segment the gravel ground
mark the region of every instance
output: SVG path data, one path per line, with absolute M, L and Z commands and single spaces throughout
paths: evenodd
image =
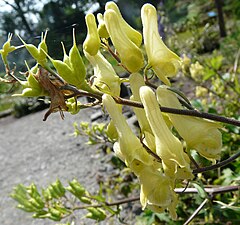
M 23 183 L 24 185 L 28 185 L 33 181 L 39 186 L 46 187 L 49 183 L 54 182 L 58 177 L 65 185 L 68 180 L 76 178 L 91 191 L 96 190 L 97 186 L 96 178 L 101 162 L 95 158 L 100 156 L 96 154 L 97 146 L 89 146 L 85 144 L 87 138 L 81 137 L 74 137 L 70 135 L 74 130 L 72 125 L 74 121 L 89 121 L 90 115 L 94 113 L 94 109 L 86 110 L 74 116 L 65 113 L 65 120 L 61 120 L 59 113 L 51 114 L 46 122 L 42 122 L 44 111 L 29 115 L 20 119 L 15 119 L 12 117 L 8 117 L 0 119 L 0 203 L 0 225 L 47 225 L 56 224 L 56 222 L 52 222 L 48 220 L 38 220 L 32 219 L 30 214 L 26 213 L 14 208 L 17 203 L 9 197 L 13 187 L 19 183 Z M 90 220 L 85 224 L 93 224 Z M 81 221 L 79 224 L 83 224 Z

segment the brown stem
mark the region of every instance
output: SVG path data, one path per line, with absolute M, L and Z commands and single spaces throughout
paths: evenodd
M 240 121 L 231 118 L 225 117 L 219 115 L 202 112 L 195 110 L 176 109 L 172 108 L 164 107 L 160 107 L 161 111 L 163 112 L 181 115 L 192 116 L 196 117 L 203 118 L 216 121 L 233 125 L 240 127 Z M 119 104 L 127 105 L 140 108 L 144 108 L 143 107 L 142 103 L 125 99 L 124 99 L 117 97 L 113 97 L 115 101 Z
M 234 155 L 225 160 L 214 165 L 209 166 L 201 168 L 198 168 L 193 170 L 193 174 L 201 173 L 216 169 L 226 165 L 232 162 L 240 156 L 240 152 L 239 152 Z
M 85 209 L 89 207 L 93 207 L 98 208 L 104 206 L 102 205 L 111 206 L 115 206 L 131 202 L 140 200 L 139 196 L 137 196 L 135 197 L 127 198 L 109 203 L 109 202 L 100 203 L 100 204 L 91 205 L 87 205 L 77 206 L 72 209 L 75 210 Z M 240 185 L 236 185 L 238 186 L 227 186 L 212 188 L 204 188 L 205 192 L 209 193 L 211 195 L 229 192 L 236 191 L 240 190 Z M 178 194 L 197 194 L 198 192 L 199 191 L 195 188 L 175 188 L 174 191 Z
M 163 112 L 181 115 L 192 116 L 196 117 L 203 118 L 224 123 L 231 124 L 240 127 L 240 121 L 230 118 L 224 117 L 219 115 L 211 114 L 194 110 L 177 109 L 165 107 L 160 107 L 161 111 Z M 97 93 L 90 93 L 86 91 L 80 90 L 79 90 L 73 86 L 67 84 L 62 87 L 62 89 L 71 90 L 76 97 L 79 96 L 87 96 L 92 97 L 98 99 L 100 103 L 103 94 Z M 116 97 L 112 96 L 116 103 L 140 108 L 143 108 L 143 104 L 139 102 L 129 100 L 118 97 Z M 57 73 L 53 73 L 53 71 L 49 71 L 58 78 L 59 75 Z M 49 70 L 49 68 L 46 69 Z M 73 97 L 72 94 L 71 97 Z

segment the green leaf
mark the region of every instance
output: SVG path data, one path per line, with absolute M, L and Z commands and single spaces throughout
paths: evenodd
M 221 205 L 222 207 L 220 208 L 225 209 L 230 209 L 235 211 L 240 212 L 240 207 L 234 206 L 231 204 L 233 203 L 227 204 L 220 201 L 212 201 L 215 202 Z
M 197 190 L 201 198 L 207 198 L 208 196 L 205 190 L 204 189 L 203 185 L 200 185 L 196 183 L 192 183 L 192 184 Z

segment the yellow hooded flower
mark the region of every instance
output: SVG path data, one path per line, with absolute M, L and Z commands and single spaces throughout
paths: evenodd
M 162 39 L 159 34 L 158 30 L 157 17 L 157 13 L 155 7 L 150 4 L 144 4 L 141 10 L 141 16 L 143 27 L 143 34 L 145 47 L 148 58 L 148 67 L 153 69 L 155 73 L 161 81 L 168 85 L 171 85 L 167 77 L 175 76 L 180 66 L 180 59 L 177 55 L 167 48 L 167 46 L 163 43 Z
M 84 53 L 86 57 L 94 68 L 94 79 L 92 87 L 103 92 L 108 93 L 109 93 L 115 96 L 119 96 L 120 94 L 120 79 L 117 75 L 112 66 L 104 57 L 100 52 L 99 50 L 96 55 L 92 56 L 86 52 L 84 52 Z
M 145 112 L 153 133 L 155 137 L 156 149 L 157 154 L 167 166 L 175 162 L 179 167 L 184 168 L 184 167 L 189 168 L 189 162 L 185 158 L 182 144 L 172 133 L 166 124 L 164 120 L 154 93 L 150 87 L 144 86 L 140 88 L 140 97 L 144 107 Z M 177 171 L 173 167 L 172 169 L 174 175 Z
M 176 214 L 175 209 L 173 211 L 173 205 L 176 206 L 177 202 L 177 197 L 175 193 L 171 184 L 171 179 L 166 176 L 162 173 L 161 163 L 154 161 L 153 165 L 148 166 L 135 159 L 129 167 L 137 176 L 141 185 L 140 196 L 140 201 L 143 209 L 149 208 L 155 212 L 159 213 L 163 211 L 168 208 L 173 218 L 176 218 Z
M 122 26 L 120 21 L 120 17 L 114 10 L 110 9 L 108 9 L 104 14 L 104 20 L 109 34 L 112 42 L 120 57 L 122 65 L 123 65 L 131 72 L 136 72 L 140 70 L 144 65 L 144 58 L 140 48 L 129 39 Z
M 125 118 L 120 111 L 117 105 L 111 96 L 107 94 L 104 94 L 102 98 L 103 105 L 105 106 L 116 128 L 118 134 L 118 138 L 119 146 L 118 151 L 121 151 L 121 155 L 123 155 L 119 158 L 125 159 L 125 163 L 130 166 L 132 162 L 135 158 L 147 165 L 151 165 L 153 161 L 153 157 L 149 155 L 143 147 L 140 141 L 133 132 L 127 123 Z
M 141 134 L 142 134 L 144 139 L 143 140 L 144 142 L 148 147 L 150 149 L 154 152 L 156 152 L 155 139 L 153 134 L 149 123 L 146 116 L 144 109 L 134 107 L 133 110 L 137 118 L 139 125 L 141 129 Z M 131 100 L 140 102 L 141 101 L 140 97 L 139 92 L 140 87 L 145 86 L 145 84 L 143 76 L 138 73 L 134 73 L 130 75 L 129 80 L 132 93 L 132 95 L 130 98 Z
M 141 33 L 132 28 L 123 18 L 119 9 L 115 2 L 111 1 L 109 2 L 107 2 L 105 6 L 105 10 L 107 10 L 111 9 L 117 13 L 119 20 L 119 21 L 124 32 L 128 37 L 131 41 L 139 47 L 141 46 L 142 41 L 142 37 Z
M 98 34 L 97 26 L 96 22 L 95 17 L 92 13 L 88 13 L 85 17 L 85 19 L 87 27 L 87 36 L 83 44 L 83 49 L 87 52 L 92 56 L 96 55 L 100 47 L 101 42 Z
M 174 193 L 171 187 L 170 186 L 170 179 L 165 176 L 162 172 L 158 171 L 152 171 L 152 168 L 148 166 L 149 167 L 145 166 L 138 177 L 141 185 L 140 200 L 141 203 L 143 207 L 143 209 L 148 205 L 146 204 L 156 205 L 164 207 L 166 207 L 171 204 L 172 199 L 172 195 L 174 195 Z
M 219 124 L 205 119 L 188 116 L 172 114 L 168 114 L 171 121 L 181 137 L 186 141 L 188 148 L 193 149 L 197 151 L 203 156 L 210 159 L 219 159 L 221 151 L 222 143 L 222 138 L 221 133 L 218 129 L 222 127 Z M 158 101 L 161 106 L 179 109 L 183 109 L 181 105 L 177 98 L 176 94 L 168 90 L 165 86 L 160 86 L 157 90 L 157 97 Z

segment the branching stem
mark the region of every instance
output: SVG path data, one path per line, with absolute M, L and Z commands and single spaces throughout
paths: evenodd
M 193 110 L 177 109 L 165 107 L 160 107 L 161 111 L 167 113 L 182 115 L 191 116 L 208 119 L 211 120 L 216 121 L 233 125 L 240 127 L 240 121 L 230 118 L 214 114 L 207 113 L 198 111 L 197 110 Z M 142 103 L 125 99 L 117 97 L 113 97 L 115 101 L 119 104 L 131 106 L 140 108 L 144 108 L 143 107 Z
M 193 170 L 193 174 L 201 173 L 216 169 L 226 165 L 232 162 L 240 156 L 240 152 L 239 152 L 234 155 L 223 161 L 213 165 L 205 167 L 199 168 Z
M 85 209 L 89 207 L 93 207 L 98 208 L 104 206 L 102 205 L 111 206 L 117 206 L 123 204 L 129 203 L 130 202 L 139 201 L 140 199 L 140 197 L 139 196 L 135 197 L 127 198 L 112 202 L 111 203 L 107 202 L 97 204 L 93 205 L 87 205 L 77 206 L 72 209 L 75 210 Z M 226 186 L 220 187 L 204 188 L 205 192 L 206 192 L 211 196 L 217 194 L 229 192 L 236 191 L 240 190 L 240 185 L 236 185 L 238 186 Z M 178 194 L 188 194 L 192 193 L 193 194 L 197 194 L 198 192 L 199 191 L 195 188 L 175 188 L 174 191 Z

